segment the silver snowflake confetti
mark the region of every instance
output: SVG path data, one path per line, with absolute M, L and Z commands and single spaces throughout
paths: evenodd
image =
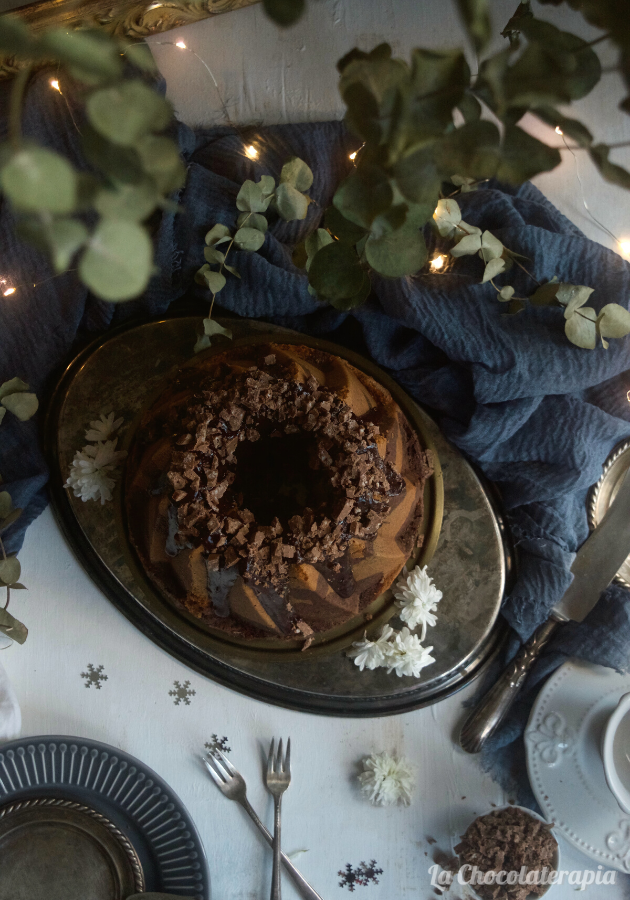
M 175 698 L 173 702 L 176 706 L 183 702 L 186 705 L 190 705 L 190 698 L 196 694 L 195 690 L 191 688 L 191 683 L 187 679 L 182 685 L 177 679 L 173 683 L 175 688 L 169 691 L 169 695 Z
M 228 740 L 227 735 L 219 738 L 217 734 L 212 734 L 210 741 L 205 743 L 205 747 L 214 758 L 220 758 L 218 750 L 224 753 L 230 753 L 231 749 L 228 745 Z
M 85 687 L 89 688 L 93 686 L 97 689 L 101 689 L 102 683 L 103 682 L 108 680 L 108 676 L 104 672 L 104 668 L 102 664 L 95 668 L 90 662 L 87 667 L 87 671 L 81 673 L 81 677 L 85 679 Z

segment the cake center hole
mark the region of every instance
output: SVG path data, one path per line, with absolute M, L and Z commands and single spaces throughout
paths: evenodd
M 236 451 L 237 463 L 232 491 L 236 496 L 240 495 L 239 506 L 251 510 L 259 525 L 270 525 L 276 515 L 285 528 L 291 516 L 302 515 L 307 506 L 321 516 L 330 510 L 334 496 L 330 478 L 330 470 L 325 468 L 315 469 L 311 465 L 317 458 L 317 442 L 310 434 L 292 434 L 274 438 L 266 436 L 254 442 L 242 441 Z

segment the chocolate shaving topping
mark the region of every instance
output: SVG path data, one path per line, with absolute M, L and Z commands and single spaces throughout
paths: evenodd
M 167 477 L 178 520 L 175 541 L 179 546 L 202 547 L 211 569 L 228 568 L 238 563 L 240 573 L 255 586 L 272 587 L 277 593 L 286 593 L 289 567 L 293 562 L 332 563 L 344 555 L 350 537 L 372 540 L 390 511 L 390 498 L 404 491 L 404 479 L 380 456 L 376 442 L 378 426 L 360 420 L 335 392 L 321 386 L 312 375 L 304 384 L 287 377 L 272 353 L 264 358 L 265 366 L 274 367 L 274 375 L 256 366 L 237 373 L 228 367 L 200 386 L 187 407 L 166 424 L 174 445 Z M 315 478 L 324 479 L 328 493 L 315 509 L 307 506 L 283 523 L 276 517 L 268 524 L 258 522 L 237 488 L 240 447 L 273 438 L 281 467 L 284 442 L 310 440 L 307 465 Z
M 524 866 L 526 872 L 537 871 L 541 874 L 543 869 L 553 870 L 557 843 L 548 826 L 516 806 L 494 811 L 478 818 L 469 826 L 455 850 L 459 857 L 460 866 L 468 865 L 477 867 L 480 872 L 521 872 Z M 511 884 L 474 885 L 475 892 L 484 900 L 525 900 L 530 894 L 541 895 L 546 892 L 548 885 L 524 884 Z

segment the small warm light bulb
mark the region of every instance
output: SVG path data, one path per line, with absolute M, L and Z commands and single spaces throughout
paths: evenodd
M 181 49 L 187 49 L 187 47 L 184 41 L 182 40 L 176 42 L 175 46 Z
M 556 126 L 555 131 L 558 135 L 562 136 L 564 134 L 562 130 L 561 130 L 559 126 Z
M 249 145 L 244 148 L 244 152 L 247 157 L 253 160 L 257 159 L 259 156 L 259 152 L 257 148 L 253 145 Z
M 355 160 L 357 155 L 357 150 L 349 155 L 349 159 L 353 161 Z
M 443 255 L 437 255 L 431 260 L 430 265 L 432 271 L 437 271 L 443 268 L 447 258 Z
M 624 256 L 630 257 L 630 240 L 626 239 L 626 240 L 619 241 L 619 245 L 621 252 Z
M 52 88 L 61 93 L 61 92 L 58 80 L 55 79 L 51 79 L 49 83 L 51 87 Z
M 10 287 L 3 291 L 3 296 L 7 297 L 15 293 L 16 292 L 16 288 L 14 287 Z

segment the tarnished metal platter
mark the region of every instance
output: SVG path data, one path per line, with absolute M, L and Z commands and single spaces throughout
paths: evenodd
M 327 647 L 325 653 L 273 653 L 232 644 L 177 609 L 158 594 L 139 567 L 126 536 L 120 493 L 110 504 L 83 503 L 62 488 L 74 452 L 84 444 L 84 431 L 90 419 L 112 409 L 129 424 L 146 404 L 167 371 L 190 358 L 195 339 L 196 317 L 165 319 L 115 331 L 82 352 L 65 371 L 51 399 L 46 422 L 46 444 L 53 472 L 51 483 L 54 508 L 60 524 L 79 559 L 112 602 L 151 639 L 200 672 L 242 692 L 270 702 L 317 713 L 350 716 L 386 715 L 427 705 L 456 690 L 476 675 L 497 649 L 505 632 L 497 622 L 508 566 L 500 522 L 489 495 L 471 466 L 446 442 L 430 418 L 374 364 L 338 346 L 266 324 L 241 320 L 230 320 L 235 339 L 298 342 L 339 355 L 386 385 L 416 428 L 424 446 L 434 446 L 442 468 L 429 484 L 427 508 L 429 512 L 422 562 L 429 562 L 429 571 L 444 594 L 436 627 L 429 634 L 436 663 L 424 670 L 420 679 L 388 675 L 382 670 L 360 672 L 337 645 Z M 352 626 L 358 634 L 366 624 L 362 621 Z M 378 610 L 369 627 L 378 625 Z M 392 615 L 388 608 L 380 618 Z M 350 643 L 346 634 L 342 647 Z

